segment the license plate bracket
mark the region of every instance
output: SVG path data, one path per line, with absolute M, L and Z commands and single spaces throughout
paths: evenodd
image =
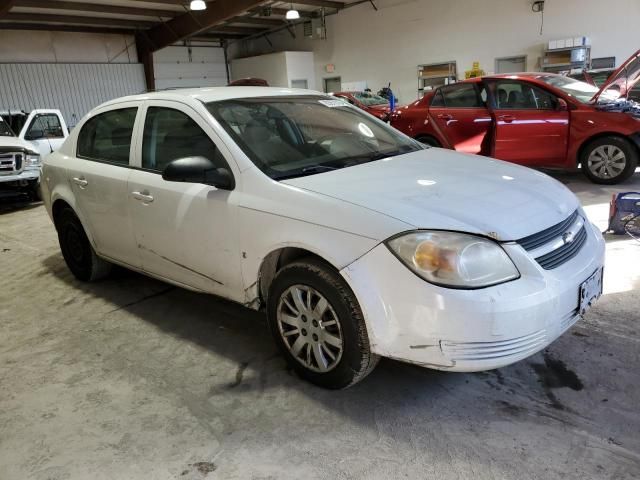
M 586 312 L 601 295 L 603 286 L 603 269 L 599 268 L 588 278 L 580 285 L 579 294 L 579 311 L 580 315 L 584 315 Z

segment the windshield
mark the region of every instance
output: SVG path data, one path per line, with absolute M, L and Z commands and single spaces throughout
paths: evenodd
M 207 103 L 207 108 L 221 124 L 255 165 L 272 178 L 278 180 L 316 174 L 423 149 L 423 145 L 409 138 L 340 99 L 317 96 L 281 96 L 237 99 Z
M 0 117 L 0 136 L 9 136 L 13 138 L 14 134 L 8 124 Z
M 367 106 L 382 105 L 388 105 L 389 101 L 383 97 L 371 93 L 365 92 L 355 92 L 351 95 L 363 104 Z
M 560 89 L 572 97 L 583 103 L 589 103 L 595 94 L 599 91 L 598 87 L 589 84 L 585 82 L 579 81 L 572 78 L 561 76 L 547 76 L 541 76 L 537 78 L 552 86 Z

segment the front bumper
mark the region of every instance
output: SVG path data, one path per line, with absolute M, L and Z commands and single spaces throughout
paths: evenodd
M 581 284 L 604 264 L 604 240 L 596 227 L 588 223 L 588 237 L 579 253 L 564 264 L 552 270 L 545 270 L 537 264 L 521 246 L 516 244 L 505 244 L 504 247 L 520 271 L 522 278 L 503 284 L 478 290 L 455 290 L 432 285 L 416 276 L 382 244 L 340 271 L 357 297 L 365 317 L 372 351 L 380 355 L 436 369 L 455 371 L 478 371 L 494 369 L 519 361 L 546 347 L 578 320 L 579 290 Z
M 40 176 L 40 171 L 38 167 L 33 169 L 29 168 L 24 170 L 20 173 L 8 175 L 0 175 L 0 184 L 4 183 L 13 182 L 29 181 L 38 180 Z

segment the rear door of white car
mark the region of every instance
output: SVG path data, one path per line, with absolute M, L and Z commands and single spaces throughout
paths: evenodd
M 211 127 L 201 115 L 189 106 L 179 102 L 154 100 L 146 102 L 144 122 L 138 126 L 138 144 L 136 150 L 136 166 L 129 179 L 129 207 L 144 270 L 191 287 L 237 300 L 242 300 L 242 283 L 234 201 L 234 191 L 220 190 L 212 186 L 196 183 L 171 182 L 163 180 L 162 171 L 170 161 L 185 157 L 204 156 L 219 166 L 228 168 L 232 158 Z
M 140 268 L 141 264 L 128 212 L 128 179 L 131 172 L 130 161 L 133 151 L 134 129 L 139 103 L 129 102 L 108 107 L 98 111 L 80 127 L 76 148 L 75 157 L 69 158 L 67 172 L 81 216 L 87 223 L 97 251 L 102 255 L 129 265 Z

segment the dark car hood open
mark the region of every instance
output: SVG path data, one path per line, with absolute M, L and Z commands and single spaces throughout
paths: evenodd
M 596 102 L 603 96 L 603 92 L 613 89 L 619 90 L 620 94 L 619 98 L 626 98 L 629 92 L 640 79 L 640 50 L 638 50 L 617 69 L 600 88 L 591 101 Z

